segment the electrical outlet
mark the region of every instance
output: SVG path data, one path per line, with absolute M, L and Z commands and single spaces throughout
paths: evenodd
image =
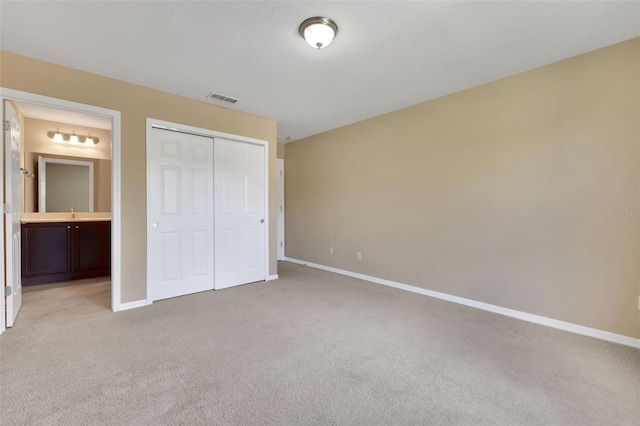
M 362 260 L 362 254 L 359 250 L 358 252 L 357 250 L 356 255 L 357 260 Z
M 334 250 L 333 247 L 329 247 L 329 251 L 332 256 L 334 254 Z

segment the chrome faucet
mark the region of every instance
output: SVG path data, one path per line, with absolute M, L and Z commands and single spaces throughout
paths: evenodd
M 74 206 L 70 204 L 71 218 L 71 219 L 75 219 L 76 218 L 75 215 L 76 211 L 75 213 L 75 208 Z

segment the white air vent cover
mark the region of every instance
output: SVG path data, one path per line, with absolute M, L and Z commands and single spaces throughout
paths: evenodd
M 239 101 L 238 100 L 234 98 L 232 98 L 228 96 L 213 92 L 207 96 L 207 98 L 230 103 L 234 104 Z

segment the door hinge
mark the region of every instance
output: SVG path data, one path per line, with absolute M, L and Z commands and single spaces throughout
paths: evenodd
M 8 297 L 12 295 L 12 287 L 10 286 L 6 286 L 4 292 L 6 294 L 4 295 Z
M 10 121 L 8 120 L 4 120 L 3 123 L 3 127 L 5 131 L 6 131 L 10 130 L 11 126 L 10 128 Z
M 5 214 L 11 213 L 11 205 L 8 203 L 3 203 L 2 206 L 2 213 Z

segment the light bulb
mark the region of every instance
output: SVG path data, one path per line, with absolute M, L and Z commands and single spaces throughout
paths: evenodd
M 59 131 L 57 128 L 56 134 L 55 132 L 53 139 L 52 138 L 53 142 L 61 143 L 64 141 L 63 136 Z
M 310 25 L 304 29 L 304 37 L 308 44 L 312 47 L 319 49 L 324 48 L 330 45 L 335 35 L 334 30 L 329 26 L 323 23 L 319 23 Z
M 70 143 L 75 144 L 79 144 L 79 139 L 77 135 L 75 135 L 75 131 L 70 137 Z

